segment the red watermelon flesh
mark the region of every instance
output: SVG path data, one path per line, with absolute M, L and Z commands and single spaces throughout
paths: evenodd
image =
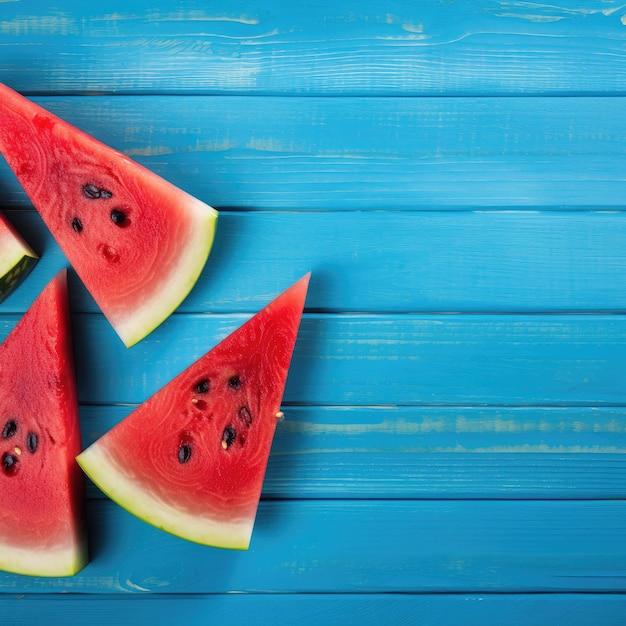
M 52 280 L 18 323 L 0 347 L 0 458 L 0 569 L 16 573 L 41 576 L 65 576 L 74 574 L 87 563 L 87 554 L 84 521 L 84 477 L 74 458 L 81 451 L 81 442 L 71 337 L 66 272 L 62 271 Z
M 308 286 L 308 274 L 285 292 L 164 387 L 81 454 L 78 461 L 90 478 L 110 497 L 136 516 L 171 533 L 198 543 L 228 548 L 248 549 L 273 437 Z
M 37 262 L 38 257 L 4 215 L 0 212 L 0 302 L 10 295 L 29 273 Z
M 206 262 L 214 237 L 217 212 L 127 157 L 74 127 L 6 86 L 0 84 L 0 150 L 64 253 L 99 306 L 127 346 L 131 346 L 147 335 L 172 313 L 192 289 Z

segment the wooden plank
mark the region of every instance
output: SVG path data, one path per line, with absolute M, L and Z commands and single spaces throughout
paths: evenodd
M 616 0 L 556 0 L 548 4 L 494 0 L 414 3 L 408 0 L 391 0 L 383 4 L 352 0 L 338 4 L 326 1 L 288 6 L 278 0 L 242 4 L 231 0 L 212 8 L 199 0 L 161 8 L 145 0 L 122 6 L 110 0 L 92 4 L 69 0 L 61 6 L 40 7 L 34 14 L 15 2 L 0 5 L 0 30 L 7 53 L 1 56 L 0 73 L 21 89 L 80 93 L 91 92 L 257 93 L 408 94 L 510 93 L 517 94 L 623 92 L 626 70 L 624 55 L 624 6 Z
M 216 207 L 304 209 L 449 209 L 518 207 L 523 208 L 623 208 L 626 186 L 622 165 L 626 154 L 626 131 L 621 121 L 626 113 L 626 97 L 553 98 L 549 97 L 371 98 L 233 97 L 145 97 L 48 97 L 37 101 L 97 138 L 131 156 L 179 186 Z M 28 201 L 5 164 L 0 169 L 0 206 L 28 206 Z
M 307 310 L 330 312 L 552 312 L 626 312 L 626 212 L 404 212 L 223 212 L 219 216 L 217 237 L 208 262 L 195 288 L 179 308 L 179 312 L 255 312 L 307 271 L 314 272 L 306 302 Z M 34 211 L 9 211 L 6 215 L 44 259 L 21 288 L 0 305 L 0 312 L 24 312 L 52 277 L 69 264 Z M 78 312 L 99 310 L 78 280 L 71 280 L 72 310 Z
M 263 498 L 442 498 L 540 498 L 561 499 L 584 498 L 623 498 L 626 479 L 626 408 L 518 407 L 317 407 L 285 406 L 286 419 L 278 424 L 263 488 Z M 133 406 L 80 406 L 81 422 L 85 448 L 131 412 Z M 103 497 L 101 492 L 90 484 L 88 493 L 91 498 Z
M 45 615 L 47 624 L 84 626 L 86 618 L 92 626 L 108 626 L 112 623 L 119 623 L 122 615 L 125 623 L 148 623 L 152 626 L 169 626 L 182 620 L 190 624 L 226 622 L 231 626 L 275 623 L 279 616 L 288 616 L 290 621 L 305 625 L 323 623 L 361 626 L 387 624 L 407 624 L 435 626 L 447 626 L 458 621 L 461 614 L 464 626 L 501 626 L 504 614 L 508 626 L 527 626 L 531 624 L 581 626 L 600 624 L 604 626 L 623 626 L 623 617 L 626 612 L 626 596 L 621 594 L 485 594 L 477 595 L 455 594 L 330 594 L 234 594 L 151 596 L 40 595 L 0 596 L 0 611 L 11 616 L 11 623 L 17 626 L 36 623 Z
M 321 593 L 450 592 L 454 593 L 515 592 L 626 592 L 626 501 L 323 501 L 280 500 L 261 503 L 249 551 L 233 551 L 204 547 L 173 537 L 132 516 L 110 501 L 92 499 L 89 503 L 92 562 L 73 578 L 41 579 L 0 573 L 0 587 L 7 594 L 65 591 L 71 593 L 225 593 L 246 592 Z
M 307 315 L 303 318 L 285 393 L 285 403 L 323 405 L 485 405 L 489 404 L 607 406 L 625 405 L 626 401 L 622 372 L 626 371 L 626 317 L 614 315 L 552 316 L 530 315 Z M 80 400 L 88 404 L 121 404 L 142 402 L 248 318 L 244 315 L 174 315 L 142 342 L 128 351 L 102 316 L 95 314 L 74 315 L 75 342 Z M 16 315 L 0 316 L 0 337 L 4 337 L 19 319 Z M 123 371 L 123 382 L 110 374 Z

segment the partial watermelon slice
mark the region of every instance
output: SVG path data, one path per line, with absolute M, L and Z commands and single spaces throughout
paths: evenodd
M 0 212 L 0 302 L 7 298 L 31 271 L 38 260 L 38 256 L 34 252 L 4 215 Z
M 87 563 L 87 553 L 84 514 L 84 477 L 74 458 L 81 450 L 77 397 L 71 338 L 66 272 L 62 271 L 52 280 L 18 323 L 0 347 L 0 569 L 21 574 L 41 576 L 66 576 L 75 574 Z
M 0 85 L 0 150 L 64 253 L 103 312 L 126 345 L 131 346 L 146 336 L 175 310 L 194 286 L 207 260 L 214 237 L 217 215 L 216 210 L 184 192 L 127 157 L 67 123 L 4 85 Z
M 280 406 L 310 278 L 306 275 L 285 292 L 164 387 L 78 456 L 78 461 L 89 477 L 109 496 L 130 512 L 149 523 L 191 541 L 225 548 L 248 549 L 277 420 L 281 417 Z

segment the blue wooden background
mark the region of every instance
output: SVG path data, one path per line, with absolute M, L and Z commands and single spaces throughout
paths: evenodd
M 471 624 L 626 624 L 626 5 L 618 0 L 421 0 L 285 2 L 281 0 L 44 2 L 19 0 L 0 2 L 0 80 L 219 209 L 218 235 L 208 265 L 192 294 L 165 324 L 130 351 L 123 347 L 75 276 L 70 277 L 83 436 L 87 445 L 305 272 L 314 272 L 284 403 L 286 419 L 277 430 L 251 549 L 242 553 L 192 545 L 139 522 L 88 485 L 91 564 L 72 579 L 36 579 L 0 573 L 0 609 L 12 624 L 212 623 Z M 0 165 L 0 206 L 42 258 L 24 285 L 0 306 L 0 336 L 5 336 L 50 278 L 67 263 L 3 161 Z

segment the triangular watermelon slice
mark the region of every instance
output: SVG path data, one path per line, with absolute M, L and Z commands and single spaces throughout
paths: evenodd
M 84 522 L 84 477 L 74 458 L 81 450 L 81 442 L 71 336 L 66 271 L 62 271 L 50 282 L 0 346 L 0 553 L 0 569 L 16 573 L 41 576 L 69 576 L 80 570 L 87 562 L 86 536 Z
M 172 313 L 189 293 L 203 269 L 213 242 L 217 215 L 215 209 L 194 198 L 127 157 L 67 123 L 4 85 L 0 85 L 0 150 L 64 253 L 103 312 L 128 347 L 140 341 Z
M 180 537 L 203 544 L 236 549 L 248 549 L 277 419 L 281 417 L 280 406 L 310 278 L 306 275 L 243 325 L 174 379 L 78 456 L 78 461 L 90 478 L 108 495 L 123 507 L 143 520 Z
M 37 256 L 17 231 L 1 212 L 0 215 L 0 303 L 4 300 L 23 280 L 30 272 L 38 260 Z

